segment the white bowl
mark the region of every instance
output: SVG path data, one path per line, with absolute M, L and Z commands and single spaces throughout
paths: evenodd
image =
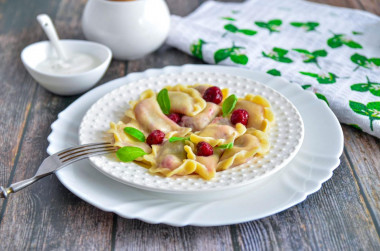
M 23 49 L 21 53 L 21 59 L 26 69 L 38 83 L 48 90 L 56 94 L 63 95 L 73 95 L 83 93 L 92 87 L 101 79 L 108 67 L 112 57 L 112 53 L 109 48 L 101 44 L 93 42 L 80 40 L 61 40 L 62 45 L 65 50 L 71 53 L 83 53 L 91 55 L 99 59 L 101 63 L 91 70 L 80 73 L 67 75 L 65 74 L 56 74 L 46 73 L 36 69 L 37 65 L 56 53 L 49 41 L 43 41 L 32 44 Z

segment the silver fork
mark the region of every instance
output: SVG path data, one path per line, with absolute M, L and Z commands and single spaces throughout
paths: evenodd
M 20 181 L 16 183 L 12 184 L 7 188 L 0 186 L 0 198 L 6 198 L 10 193 L 14 193 L 32 184 L 40 179 L 49 175 L 65 166 L 77 161 L 87 158 L 91 156 L 114 152 L 118 149 L 110 143 L 94 143 L 90 144 L 87 144 L 75 147 L 68 148 L 52 155 L 46 158 L 42 163 L 33 177 L 25 180 Z

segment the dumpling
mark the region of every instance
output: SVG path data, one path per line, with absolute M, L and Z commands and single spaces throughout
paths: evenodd
M 270 147 L 267 134 L 259 130 L 253 128 L 249 128 L 245 134 L 239 137 L 235 140 L 234 145 L 231 149 L 226 149 L 223 153 L 217 166 L 217 171 L 225 170 L 225 169 L 245 163 L 255 156 L 257 154 L 264 154 L 268 152 Z
M 190 140 L 194 143 L 198 143 L 203 141 L 208 143 L 214 147 L 218 145 L 227 144 L 233 142 L 236 138 L 245 133 L 246 128 L 243 124 L 239 123 L 233 126 L 228 118 L 217 117 L 207 126 L 202 130 L 200 132 L 194 133 L 190 135 Z
M 170 176 L 172 171 L 178 168 L 182 164 L 184 159 L 186 159 L 186 153 L 184 149 L 184 145 L 185 146 L 183 141 L 172 142 L 166 141 L 161 147 L 160 145 L 157 155 L 156 163 L 149 171 L 153 173 L 160 173 L 166 176 Z
M 266 132 L 270 128 L 270 124 L 274 121 L 274 116 L 269 103 L 266 99 L 261 96 L 257 95 L 247 94 L 244 99 L 239 99 L 234 109 L 244 109 L 248 112 L 249 116 L 247 128 L 254 128 Z
M 180 113 L 189 116 L 194 116 L 202 111 L 206 106 L 206 101 L 202 97 L 198 91 L 192 88 L 189 88 L 182 85 L 177 85 L 175 86 L 169 86 L 165 87 L 168 91 L 170 102 L 170 112 Z
M 120 121 L 116 124 L 112 122 L 110 124 L 110 128 L 107 133 L 112 133 L 114 137 L 114 146 L 120 147 L 129 146 L 133 146 L 138 147 L 145 151 L 146 153 L 150 153 L 151 151 L 151 147 L 150 149 L 149 145 L 144 142 L 139 141 L 124 132 L 124 128 L 127 127 L 132 127 L 142 131 L 138 126 L 138 125 L 131 123 L 126 124 Z
M 221 107 L 218 105 L 211 102 L 207 102 L 205 109 L 201 112 L 194 116 L 183 116 L 180 123 L 181 126 L 186 127 L 192 128 L 194 131 L 198 131 L 206 127 L 221 111 Z

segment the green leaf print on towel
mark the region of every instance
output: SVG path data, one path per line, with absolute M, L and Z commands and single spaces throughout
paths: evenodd
M 236 19 L 231 17 L 221 17 L 221 19 L 231 21 L 236 21 Z
M 202 60 L 203 60 L 203 53 L 202 48 L 204 44 L 206 44 L 208 43 L 201 39 L 200 39 L 197 41 L 190 45 L 190 52 L 191 52 L 193 56 Z
M 306 29 L 304 30 L 307 32 L 312 31 L 316 31 L 316 29 L 319 25 L 319 23 L 315 22 L 291 22 L 290 24 L 295 27 L 300 28 Z
M 350 57 L 350 58 L 353 63 L 357 64 L 357 67 L 352 71 L 356 71 L 358 68 L 362 67 L 367 69 L 371 69 L 374 67 L 379 67 L 380 65 L 380 58 L 367 58 L 366 56 L 356 53 Z
M 356 124 L 349 124 L 349 126 L 351 126 L 361 131 L 363 130 Z
M 272 19 L 274 20 L 269 20 L 267 23 L 262 21 L 256 21 L 255 24 L 260 27 L 263 28 L 268 29 L 270 34 L 273 32 L 279 32 L 279 29 L 277 29 L 281 26 L 282 22 L 280 19 Z
M 349 103 L 350 108 L 356 113 L 368 117 L 370 121 L 370 128 L 373 132 L 373 121 L 378 120 L 380 120 L 380 102 L 370 102 L 365 105 L 361 103 L 354 101 L 350 100 Z
M 326 52 L 328 51 L 321 49 L 323 50 L 318 50 L 311 52 L 307 50 L 303 49 L 292 49 L 292 50 L 302 54 L 303 58 L 304 58 L 303 62 L 306 63 L 315 63 L 318 68 L 321 68 L 318 63 L 317 59 L 319 58 L 317 57 L 326 57 L 328 53 Z
M 327 99 L 324 95 L 319 93 L 315 93 L 316 96 L 320 99 L 326 102 L 326 103 L 329 107 L 329 103 Z
M 293 61 L 293 60 L 285 56 L 288 52 L 288 50 L 276 47 L 274 47 L 271 52 L 268 53 L 262 52 L 262 55 L 265 57 L 270 58 L 276 61 L 284 63 L 292 63 Z
M 355 35 L 363 35 L 363 33 L 361 32 L 356 31 L 352 31 L 352 34 Z
M 258 32 L 253 30 L 247 29 L 240 29 L 234 25 L 232 24 L 228 24 L 224 26 L 224 29 L 228 31 L 228 32 L 235 33 L 241 33 L 245 35 L 252 36 L 256 34 Z M 223 38 L 225 35 L 227 34 L 223 34 Z
M 304 75 L 309 76 L 314 78 L 319 82 L 317 83 L 324 84 L 331 84 L 336 83 L 336 79 L 339 78 L 338 76 L 333 73 L 330 72 L 329 71 L 327 76 L 326 74 L 320 75 L 316 73 L 306 72 L 302 72 L 302 71 L 298 73 L 300 73 Z
M 281 76 L 281 72 L 275 69 L 271 69 L 266 72 L 267 73 L 274 76 Z
M 360 49 L 364 48 L 360 44 L 356 42 L 351 39 L 347 38 L 345 34 L 336 34 L 330 31 L 333 35 L 333 37 L 329 38 L 327 41 L 328 46 L 329 46 L 332 48 L 337 48 L 342 46 L 345 45 L 351 48 L 356 49 Z
M 366 76 L 367 80 L 367 83 L 359 83 L 351 85 L 351 90 L 361 92 L 365 92 L 369 91 L 372 94 L 380 97 L 380 83 L 371 82 L 368 77 L 369 76 Z
M 233 45 L 231 48 L 225 48 L 217 50 L 214 54 L 214 59 L 216 64 L 228 58 L 230 58 L 233 63 L 245 65 L 247 64 L 249 59 L 248 58 L 246 55 L 240 52 L 240 49 L 244 49 L 244 47 L 241 47 Z

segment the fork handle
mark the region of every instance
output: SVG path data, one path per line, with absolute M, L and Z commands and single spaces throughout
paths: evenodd
M 12 184 L 7 188 L 0 186 L 0 198 L 7 198 L 10 193 L 14 193 L 34 183 L 40 179 L 50 174 L 50 173 L 46 175 L 35 176 L 31 178 L 17 182 Z

